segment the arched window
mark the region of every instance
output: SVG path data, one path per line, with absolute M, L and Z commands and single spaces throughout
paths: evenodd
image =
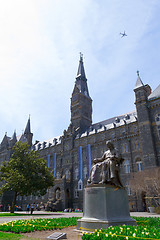
M 78 180 L 79 173 L 78 168 L 75 169 L 74 178 L 76 180 Z
M 60 174 L 61 173 L 57 172 L 56 177 L 58 179 L 60 179 Z
M 65 175 L 66 175 L 66 179 L 69 179 L 70 177 L 70 171 L 68 170 L 66 170 Z
M 160 139 L 160 113 L 158 113 L 157 115 L 156 113 L 155 120 L 157 127 L 158 138 Z
M 125 142 L 122 146 L 122 153 L 124 153 L 128 152 L 128 144 L 126 143 Z
M 84 167 L 83 171 L 84 173 L 84 179 L 87 179 L 87 167 Z
M 78 190 L 82 190 L 83 188 L 83 183 L 81 179 L 78 181 Z
M 140 141 L 139 143 L 138 141 L 134 143 L 134 147 L 135 151 L 139 151 L 140 149 Z
M 137 171 L 141 172 L 143 170 L 143 166 L 142 162 L 140 158 L 138 158 L 137 157 L 136 162 Z
M 128 160 L 125 160 L 123 164 L 124 166 L 124 172 L 126 173 L 130 173 L 130 164 Z

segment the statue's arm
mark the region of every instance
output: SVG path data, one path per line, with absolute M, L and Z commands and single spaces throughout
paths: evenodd
M 101 158 L 96 158 L 94 159 L 94 163 L 102 162 L 105 158 L 105 152 Z

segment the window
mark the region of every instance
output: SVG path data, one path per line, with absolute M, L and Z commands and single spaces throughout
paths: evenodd
M 79 192 L 76 188 L 74 194 L 75 198 L 78 198 L 79 196 Z
M 66 175 L 66 179 L 69 179 L 70 177 L 70 171 L 68 170 L 66 170 L 65 175 Z
M 157 128 L 158 132 L 158 136 L 160 140 L 160 124 Z
M 128 144 L 126 143 L 122 145 L 122 153 L 124 153 L 128 152 Z
M 126 189 L 129 196 L 131 195 L 131 189 L 129 185 L 126 185 Z
M 58 179 L 60 179 L 60 174 L 61 173 L 57 172 L 56 177 Z
M 126 173 L 130 173 L 130 165 L 128 160 L 125 160 L 124 163 L 124 172 Z
M 157 131 L 159 140 L 160 140 L 160 113 L 158 113 L 155 117 L 155 119 L 157 127 Z
M 137 167 L 137 171 L 141 172 L 143 169 L 142 161 L 137 161 L 136 163 Z
M 81 178 L 78 182 L 78 190 L 82 190 L 83 188 L 83 184 Z
M 135 142 L 134 145 L 134 147 L 135 151 L 141 150 L 140 149 L 140 143 L 139 142 Z
M 87 179 L 87 167 L 84 167 L 84 179 Z
M 75 175 L 74 173 L 75 180 L 78 180 L 79 172 L 77 168 L 75 170 Z

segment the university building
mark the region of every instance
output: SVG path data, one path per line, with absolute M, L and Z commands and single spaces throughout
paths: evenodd
M 58 210 L 63 210 L 66 208 L 76 208 L 83 209 L 83 189 L 86 184 L 93 161 L 96 157 L 101 157 L 106 148 L 106 141 L 111 140 L 124 159 L 121 169 L 121 179 L 128 192 L 131 210 L 142 210 L 143 204 L 143 199 L 137 199 L 130 185 L 130 179 L 134 177 L 134 173 L 141 172 L 145 169 L 157 168 L 160 164 L 160 85 L 152 92 L 148 84 L 144 85 L 137 71 L 137 80 L 134 88 L 135 98 L 135 110 L 131 112 L 102 121 L 98 123 L 92 123 L 92 100 L 88 89 L 87 80 L 84 68 L 82 55 L 80 58 L 76 79 L 71 98 L 71 103 L 70 107 L 71 113 L 71 120 L 67 130 L 64 131 L 62 135 L 42 142 L 37 141 L 32 143 L 31 123 L 29 118 L 23 135 L 17 136 L 15 132 L 11 138 L 5 135 L 0 145 L 0 161 L 8 160 L 11 156 L 12 148 L 17 141 L 27 141 L 33 150 L 39 152 L 40 156 L 45 158 L 49 169 L 54 170 L 55 184 L 53 188 L 49 189 L 46 195 L 41 197 L 27 196 L 19 196 L 17 199 L 18 205 L 20 205 L 25 209 L 27 203 L 35 202 L 36 203 L 44 203 L 49 209 Z M 8 194 L 1 196 L 1 204 L 8 205 L 9 201 Z

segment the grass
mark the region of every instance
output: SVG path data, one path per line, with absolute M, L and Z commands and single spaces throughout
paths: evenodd
M 18 240 L 22 238 L 23 236 L 23 235 L 11 233 L 6 233 L 0 232 L 0 239 L 3 240 Z
M 0 217 L 4 217 L 15 216 L 29 216 L 32 214 L 29 214 L 25 213 L 27 214 L 21 213 L 11 213 L 8 212 L 4 213 L 0 213 Z M 50 215 L 49 211 L 48 213 L 42 214 L 38 213 L 40 214 L 35 213 L 37 214 L 33 213 L 32 215 L 37 216 L 41 216 Z

